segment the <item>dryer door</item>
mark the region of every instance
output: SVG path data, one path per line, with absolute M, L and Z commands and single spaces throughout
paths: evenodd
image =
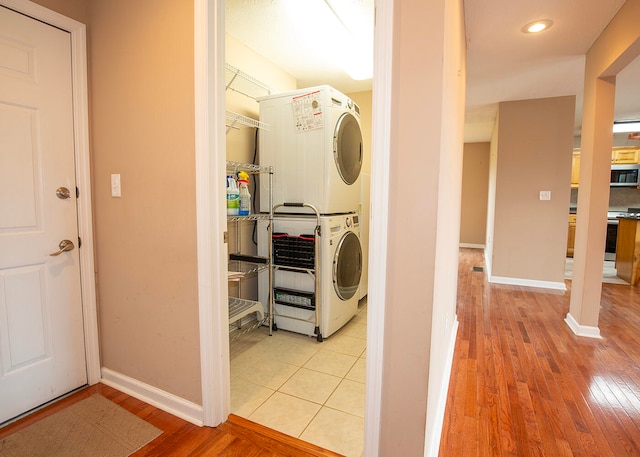
M 333 282 L 336 293 L 340 299 L 347 300 L 357 293 L 362 271 L 362 252 L 360 242 L 358 236 L 353 232 L 348 231 L 344 234 L 337 245 L 333 261 Z
M 353 184 L 359 176 L 362 165 L 363 156 L 362 145 L 362 136 L 360 126 L 356 118 L 350 113 L 344 113 L 338 120 L 334 134 L 334 144 L 333 146 L 334 158 L 339 174 L 344 182 L 349 185 Z

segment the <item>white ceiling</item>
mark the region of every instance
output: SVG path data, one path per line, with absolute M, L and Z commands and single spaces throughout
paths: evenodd
M 583 83 L 584 55 L 622 5 L 625 0 L 537 0 L 533 1 L 465 0 L 467 46 L 467 92 L 465 130 L 465 142 L 489 141 L 499 102 L 505 101 L 571 95 L 577 95 L 576 132 L 580 131 Z M 344 92 L 371 90 L 371 81 L 354 81 L 332 60 L 332 49 L 322 51 L 324 27 L 318 23 L 316 14 L 304 20 L 293 20 L 287 12 L 287 3 L 304 4 L 302 0 L 226 0 L 226 31 L 240 41 L 295 77 L 300 87 L 329 84 Z M 616 120 L 640 119 L 640 61 L 639 57 L 618 75 L 616 87 Z M 334 9 L 348 5 L 360 12 L 370 29 L 368 38 L 372 40 L 373 0 L 329 0 Z M 538 19 L 551 19 L 555 23 L 550 29 L 537 35 L 524 34 L 520 31 L 523 25 Z
M 226 32 L 297 79 L 299 88 L 324 84 L 328 84 L 345 93 L 371 90 L 372 85 L 371 80 L 357 81 L 350 78 L 345 71 L 341 69 L 335 57 L 337 45 L 326 37 L 329 26 L 321 23 L 320 18 L 312 8 L 308 17 L 293 16 L 290 11 L 312 3 L 324 4 L 323 0 L 226 0 Z M 351 21 L 346 14 L 341 18 L 353 31 L 363 27 L 362 22 L 368 26 L 368 31 L 357 34 L 366 38 L 372 53 L 373 45 L 373 8 L 374 0 L 329 0 L 336 13 L 346 9 L 358 12 L 358 17 Z

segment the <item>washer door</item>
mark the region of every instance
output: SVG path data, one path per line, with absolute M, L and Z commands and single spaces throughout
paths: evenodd
M 340 299 L 347 300 L 356 294 L 359 286 L 362 270 L 362 252 L 360 242 L 358 236 L 354 233 L 349 231 L 343 235 L 337 245 L 333 261 L 333 282 L 336 293 Z
M 356 118 L 350 113 L 344 113 L 338 120 L 334 134 L 334 144 L 333 146 L 334 158 L 339 174 L 344 182 L 349 185 L 353 184 L 359 176 L 361 170 L 363 157 L 362 146 L 362 136 L 360 127 Z

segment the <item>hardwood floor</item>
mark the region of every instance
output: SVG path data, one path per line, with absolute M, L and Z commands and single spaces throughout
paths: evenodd
M 461 249 L 457 311 L 459 325 L 440 450 L 440 457 L 459 456 L 640 456 L 640 290 L 626 285 L 603 284 L 599 327 L 603 338 L 599 340 L 574 336 L 563 320 L 569 309 L 569 293 L 511 286 L 487 284 L 485 272 L 474 271 L 473 266 L 484 266 L 481 250 Z
M 100 394 L 163 431 L 160 436 L 132 455 L 132 457 L 168 456 L 175 457 L 187 456 L 194 457 L 202 456 L 251 457 L 340 457 L 340 455 L 270 429 L 233 415 L 224 423 L 215 428 L 199 427 L 105 385 L 98 384 L 79 391 L 47 407 L 5 427 L 0 430 L 0 439 L 5 437 L 37 421 L 96 393 Z
M 563 321 L 569 307 L 569 293 L 511 286 L 487 284 L 485 272 L 473 269 L 484 265 L 481 250 L 461 249 L 457 312 L 459 324 L 439 455 L 443 457 L 502 456 L 640 456 L 640 288 L 614 284 L 603 284 L 600 319 L 601 340 L 576 337 Z M 232 415 L 227 422 L 215 428 L 198 427 L 107 386 L 99 384 L 83 390 L 0 430 L 0 439 L 56 411 L 95 393 L 99 393 L 165 432 L 133 456 L 287 456 L 298 457 L 339 455 Z

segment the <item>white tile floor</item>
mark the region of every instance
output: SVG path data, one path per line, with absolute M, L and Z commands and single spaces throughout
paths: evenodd
M 269 336 L 266 328 L 260 328 L 231 342 L 231 405 L 233 413 L 274 429 L 350 457 L 360 457 L 363 453 L 364 431 L 364 412 L 366 352 L 366 297 L 361 302 L 356 316 L 344 327 L 320 343 L 307 336 L 280 330 Z
M 604 283 L 621 284 L 625 284 L 627 285 L 630 284 L 617 276 L 617 271 L 615 267 L 615 261 L 605 260 L 604 262 L 603 269 L 602 282 Z M 567 257 L 565 264 L 565 279 L 572 279 L 573 269 L 573 263 L 574 259 Z

